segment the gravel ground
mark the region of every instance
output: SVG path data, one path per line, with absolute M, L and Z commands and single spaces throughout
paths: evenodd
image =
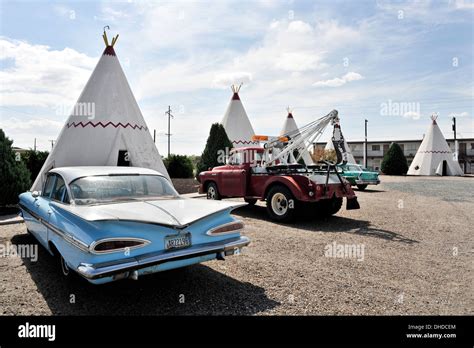
M 126 280 L 100 286 L 94 286 L 79 278 L 63 279 L 53 258 L 40 247 L 38 262 L 9 257 L 0 257 L 0 315 L 31 315 L 114 314 L 119 315 L 206 314 L 282 315 L 403 314 L 474 314 L 473 268 L 474 178 L 400 178 L 383 176 L 381 185 L 358 193 L 361 209 L 354 211 L 342 210 L 332 218 L 300 222 L 293 225 L 278 224 L 268 221 L 263 203 L 253 207 L 244 207 L 234 212 L 247 224 L 246 235 L 252 239 L 252 244 L 239 256 L 227 258 L 226 262 L 216 261 L 143 277 L 138 281 Z M 0 226 L 0 243 L 30 244 L 36 241 L 26 233 L 25 224 Z M 325 256 L 326 245 L 357 245 L 363 253 L 352 257 L 337 258 Z

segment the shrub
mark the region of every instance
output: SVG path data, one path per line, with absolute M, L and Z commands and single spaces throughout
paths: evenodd
M 189 178 L 193 177 L 193 166 L 192 162 L 190 158 L 184 155 L 175 155 L 171 154 L 171 155 L 163 161 L 171 178 Z
M 392 144 L 387 152 L 384 156 L 381 166 L 381 170 L 384 174 L 391 175 L 406 175 L 408 168 L 407 160 L 400 146 L 396 143 L 392 143 Z
M 314 162 L 325 161 L 337 162 L 337 158 L 336 151 L 334 150 L 327 150 L 323 148 L 317 148 L 312 155 L 312 158 Z
M 18 195 L 23 192 L 27 191 L 31 185 L 30 174 L 25 164 L 21 161 L 21 157 L 13 152 L 12 147 L 13 142 L 6 136 L 2 129 L 0 129 L 0 206 L 3 206 L 18 203 Z
M 202 154 L 199 162 L 197 168 L 197 175 L 201 172 L 213 167 L 225 164 L 219 160 L 223 157 L 218 154 L 228 151 L 232 148 L 232 144 L 227 135 L 222 124 L 216 123 L 211 126 L 211 127 L 209 136 L 204 150 Z
M 30 173 L 30 178 L 32 182 L 36 179 L 41 169 L 49 154 L 49 151 L 39 151 L 29 150 L 21 154 L 22 161 L 24 162 Z

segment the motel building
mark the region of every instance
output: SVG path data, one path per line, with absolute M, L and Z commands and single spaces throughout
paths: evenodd
M 367 141 L 367 150 L 368 154 L 367 159 L 367 167 L 370 169 L 380 171 L 381 164 L 384 156 L 393 142 L 397 142 L 403 150 L 408 162 L 409 167 L 418 149 L 421 144 L 422 140 L 404 140 L 382 141 Z M 460 166 L 465 174 L 474 174 L 474 138 L 464 138 L 460 139 L 457 139 L 459 148 L 458 158 Z M 347 141 L 349 147 L 357 163 L 363 165 L 364 145 L 364 141 Z M 313 151 L 325 148 L 327 142 L 318 142 L 313 144 Z M 445 139 L 453 152 L 454 154 L 454 139 Z

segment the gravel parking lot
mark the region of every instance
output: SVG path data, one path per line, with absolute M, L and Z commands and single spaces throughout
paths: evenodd
M 40 246 L 38 260 L 34 262 L 16 257 L 0 257 L 0 315 L 72 315 L 93 314 L 139 315 L 194 314 L 279 315 L 424 314 L 474 314 L 473 268 L 474 178 L 404 178 L 381 176 L 382 184 L 362 192 L 357 192 L 362 209 L 354 211 L 342 210 L 333 218 L 299 222 L 290 226 L 269 221 L 262 203 L 254 207 L 244 207 L 234 212 L 248 225 L 246 233 L 253 241 L 242 255 L 185 268 L 142 277 L 137 281 L 129 280 L 98 286 L 92 285 L 79 278 L 63 279 L 55 260 Z M 0 243 L 27 244 L 37 243 L 27 234 L 25 224 L 0 226 Z M 358 254 L 329 255 L 328 248 L 333 247 L 354 247 Z

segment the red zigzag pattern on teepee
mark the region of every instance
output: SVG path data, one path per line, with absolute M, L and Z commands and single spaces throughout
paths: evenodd
M 258 144 L 258 142 L 254 141 L 249 141 L 239 140 L 235 140 L 237 141 L 232 141 L 232 143 L 239 144 Z
M 448 153 L 448 154 L 453 152 L 449 151 L 444 151 L 438 150 L 440 151 L 434 150 L 430 151 L 420 151 L 420 153 Z
M 77 122 L 68 123 L 67 126 L 68 128 L 73 127 L 75 128 L 80 127 L 84 128 L 90 125 L 95 128 L 100 125 L 102 128 L 106 128 L 109 126 L 111 126 L 115 128 L 127 128 L 129 127 L 133 129 L 146 130 L 148 130 L 148 128 L 143 126 L 135 125 L 129 124 L 131 123 L 122 124 L 121 122 L 117 123 L 116 124 L 110 121 L 105 124 L 101 122 L 94 123 L 90 121 L 85 123 L 81 122 Z

